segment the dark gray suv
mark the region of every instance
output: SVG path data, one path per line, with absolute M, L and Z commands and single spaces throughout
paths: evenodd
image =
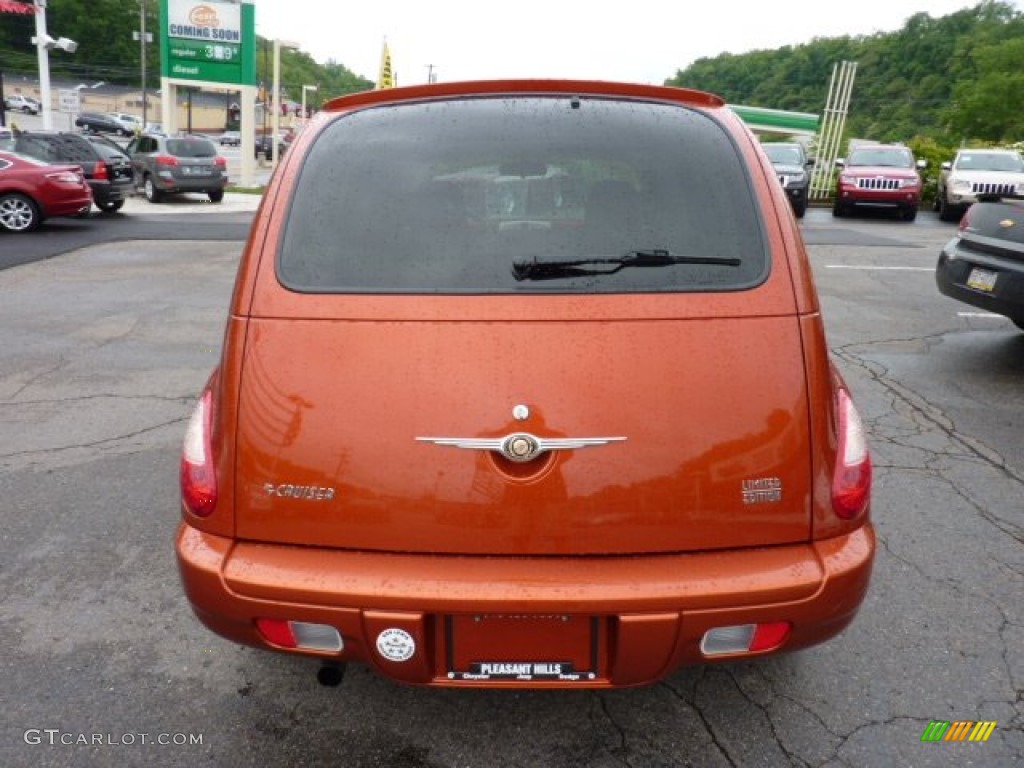
M 808 159 L 802 145 L 798 143 L 766 142 L 762 146 L 774 168 L 791 204 L 793 211 L 797 218 L 803 218 L 808 205 L 808 195 L 810 180 L 810 170 L 814 162 Z
M 147 199 L 152 203 L 160 203 L 165 195 L 192 192 L 206 193 L 212 203 L 218 203 L 222 200 L 228 177 L 225 158 L 220 155 L 215 144 L 210 139 L 189 135 L 169 136 L 150 134 L 143 134 L 132 140 L 127 147 L 134 171 L 135 186 L 142 189 Z

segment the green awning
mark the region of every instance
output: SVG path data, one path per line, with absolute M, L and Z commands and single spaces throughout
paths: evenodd
M 820 117 L 816 114 L 768 109 L 735 105 L 729 105 L 730 109 L 735 113 L 754 131 L 781 133 L 793 135 L 813 135 L 817 133 Z

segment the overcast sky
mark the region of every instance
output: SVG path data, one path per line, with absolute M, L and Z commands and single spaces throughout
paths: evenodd
M 359 75 L 376 81 L 383 43 L 386 38 L 399 86 L 426 82 L 430 70 L 442 81 L 515 77 L 559 77 L 629 81 L 660 84 L 698 58 L 806 43 L 817 37 L 863 35 L 898 30 L 910 16 L 923 11 L 936 18 L 979 3 L 956 0 L 859 0 L 841 3 L 834 0 L 703 0 L 697 3 L 667 0 L 518 0 L 511 2 L 468 2 L 464 0 L 393 0 L 383 3 L 330 0 L 255 0 L 257 35 L 293 41 L 320 63 L 333 59 Z

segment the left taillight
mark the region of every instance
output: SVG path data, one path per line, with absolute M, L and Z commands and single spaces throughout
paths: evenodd
M 216 166 L 223 168 L 226 168 L 227 163 L 225 157 L 221 156 L 217 156 L 214 161 Z
M 199 517 L 207 517 L 215 511 L 217 500 L 217 485 L 212 446 L 213 400 L 212 386 L 208 384 L 199 398 L 194 409 L 186 430 L 180 468 L 180 482 L 183 505 L 188 512 Z
M 870 499 L 872 467 L 865 428 L 847 390 L 842 388 L 837 391 L 836 401 L 838 436 L 836 462 L 833 475 L 832 490 L 832 506 L 837 516 L 848 521 L 867 511 Z
M 60 171 L 46 174 L 46 177 L 51 180 L 58 183 L 64 183 L 78 185 L 82 184 L 82 175 L 73 171 Z

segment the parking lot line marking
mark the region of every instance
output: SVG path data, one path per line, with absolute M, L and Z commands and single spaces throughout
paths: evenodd
M 959 312 L 956 314 L 960 317 L 971 318 L 979 318 L 1004 319 L 1002 315 L 992 313 L 974 312 Z
M 874 270 L 901 271 L 913 271 L 934 272 L 935 267 L 887 266 L 856 265 L 826 265 L 826 269 Z

